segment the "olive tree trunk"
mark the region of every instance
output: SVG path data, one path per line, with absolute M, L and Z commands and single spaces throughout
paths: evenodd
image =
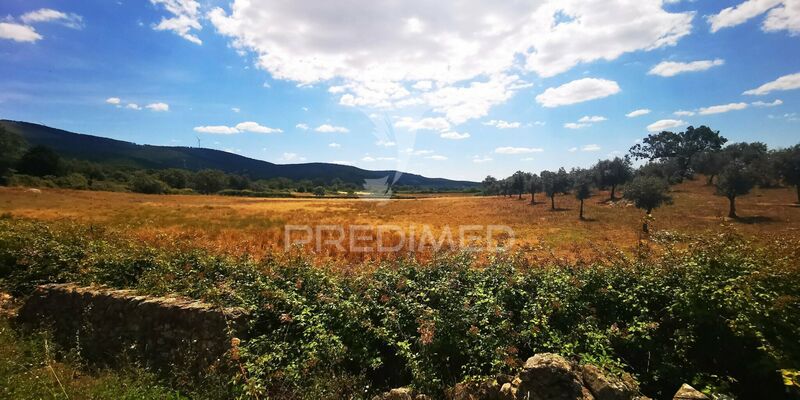
M 584 201 L 582 198 L 580 201 L 580 211 L 579 216 L 580 220 L 584 220 Z
M 730 204 L 728 217 L 731 218 L 737 218 L 736 211 L 735 200 L 735 196 L 731 196 L 727 198 L 729 198 L 729 202 Z
M 554 194 L 550 196 L 551 200 L 551 210 L 555 210 L 554 199 Z

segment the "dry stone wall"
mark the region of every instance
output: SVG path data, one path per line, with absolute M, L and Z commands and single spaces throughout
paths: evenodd
M 246 316 L 242 309 L 224 309 L 200 302 L 179 298 L 140 296 L 131 291 L 78 286 L 70 284 L 40 285 L 18 311 L 17 320 L 22 326 L 30 328 L 46 328 L 52 331 L 56 342 L 68 349 L 76 349 L 82 357 L 90 361 L 112 363 L 122 356 L 158 369 L 168 368 L 173 373 L 177 371 L 194 375 L 201 374 L 213 366 L 221 366 L 231 348 L 245 332 Z

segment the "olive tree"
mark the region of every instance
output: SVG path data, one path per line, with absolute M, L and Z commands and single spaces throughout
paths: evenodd
M 775 157 L 776 161 L 776 168 L 781 179 L 783 180 L 784 184 L 795 186 L 797 194 L 797 203 L 800 203 L 800 143 L 790 148 L 778 152 Z
M 616 200 L 615 196 L 617 187 L 629 181 L 633 176 L 633 171 L 629 157 L 622 158 L 616 157 L 611 160 L 600 160 L 593 168 L 598 187 L 603 188 L 610 188 L 610 201 Z
M 640 143 L 633 146 L 630 150 L 631 155 L 637 159 L 658 160 L 672 160 L 676 161 L 682 176 L 688 176 L 694 158 L 704 152 L 720 150 L 728 140 L 720 135 L 718 131 L 714 131 L 705 125 L 697 128 L 690 126 L 683 132 L 675 133 L 667 131 L 663 131 L 657 134 L 651 134 Z
M 528 181 L 528 189 L 531 195 L 531 204 L 535 204 L 535 193 L 536 193 L 542 190 L 542 179 L 536 174 L 530 174 Z
M 651 215 L 653 210 L 665 204 L 671 204 L 672 198 L 668 195 L 669 187 L 668 183 L 664 180 L 653 176 L 639 176 L 635 178 L 624 187 L 624 198 L 633 202 L 636 207 L 645 211 L 647 216 Z M 646 219 L 642 226 L 643 232 L 647 233 L 649 229 Z
M 570 187 L 570 181 L 568 173 L 561 167 L 558 172 L 553 172 L 545 170 L 541 172 L 542 187 L 544 192 L 551 200 L 551 209 L 555 210 L 554 196 L 559 193 L 564 193 L 568 191 Z
M 729 201 L 729 218 L 737 218 L 735 202 L 737 196 L 747 194 L 755 185 L 756 180 L 754 175 L 743 161 L 736 159 L 731 162 L 724 168 L 720 174 L 716 185 L 718 194 L 726 197 Z
M 590 171 L 583 169 L 574 169 L 571 171 L 573 186 L 573 191 L 575 196 L 580 202 L 579 220 L 584 220 L 584 201 L 592 196 L 592 179 Z

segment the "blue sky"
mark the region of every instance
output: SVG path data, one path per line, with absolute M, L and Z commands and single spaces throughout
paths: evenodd
M 142 143 L 209 147 L 277 163 L 342 162 L 369 169 L 399 169 L 430 176 L 478 180 L 488 174 L 504 177 L 519 169 L 533 172 L 560 167 L 589 166 L 598 159 L 625 153 L 636 140 L 657 129 L 680 130 L 689 125 L 708 125 L 733 141 L 762 141 L 775 148 L 800 143 L 800 0 L 697 1 L 559 0 L 496 3 L 476 0 L 432 3 L 424 0 L 320 3 L 315 1 L 235 0 L 92 0 L 72 1 L 4 0 L 0 7 L 0 118 L 31 121 L 73 131 Z

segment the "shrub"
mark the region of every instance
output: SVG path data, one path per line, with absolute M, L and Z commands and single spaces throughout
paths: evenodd
M 145 173 L 136 173 L 130 183 L 131 190 L 138 193 L 151 194 L 163 194 L 168 190 L 168 186 L 163 182 L 152 176 Z

